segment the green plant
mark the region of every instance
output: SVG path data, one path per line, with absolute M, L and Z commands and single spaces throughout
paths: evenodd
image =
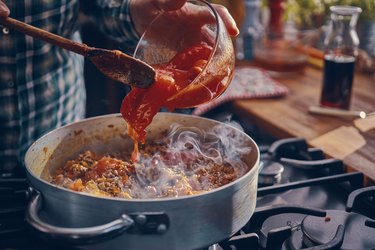
M 360 20 L 375 20 L 375 0 L 351 0 L 349 4 L 350 5 L 354 5 L 362 8 L 363 11 L 360 16 Z
M 329 9 L 330 6 L 339 5 L 349 5 L 361 7 L 363 11 L 360 16 L 361 21 L 375 20 L 375 0 L 285 0 L 285 5 L 284 20 L 293 20 L 298 26 L 303 27 L 314 27 L 321 25 L 324 21 L 329 19 L 330 12 Z
M 285 5 L 284 20 L 290 20 L 294 21 L 297 26 L 305 28 L 310 28 L 321 24 L 319 22 L 317 25 L 316 19 L 323 16 L 325 9 L 322 0 L 286 0 Z

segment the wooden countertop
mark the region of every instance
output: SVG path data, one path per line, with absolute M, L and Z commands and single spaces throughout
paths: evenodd
M 234 112 L 245 120 L 247 119 L 271 135 L 277 138 L 296 137 L 305 137 L 309 144 L 317 138 L 342 126 L 350 126 L 354 128 L 353 119 L 319 115 L 309 113 L 308 108 L 312 105 L 318 105 L 320 96 L 322 77 L 322 70 L 310 67 L 303 73 L 280 77 L 274 77 L 276 80 L 285 85 L 290 89 L 290 93 L 286 96 L 281 98 L 267 99 L 258 99 L 235 101 L 232 107 Z M 365 145 L 344 157 L 334 154 L 328 154 L 328 157 L 339 158 L 343 160 L 346 166 L 362 172 L 372 180 L 375 180 L 375 129 L 364 132 L 358 131 L 365 141 Z M 366 76 L 357 74 L 354 80 L 351 109 L 356 110 L 362 110 L 366 112 L 375 112 L 375 77 Z M 357 143 L 350 138 L 346 143 Z M 337 143 L 337 147 L 343 147 L 333 140 L 333 144 Z

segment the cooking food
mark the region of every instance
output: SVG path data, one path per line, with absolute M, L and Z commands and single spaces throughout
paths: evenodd
M 142 199 L 107 198 L 74 191 L 52 184 L 50 178 L 59 167 L 63 167 L 68 159 L 73 159 L 87 150 L 103 155 L 109 152 L 132 151 L 132 140 L 124 134 L 126 126 L 122 117 L 117 114 L 108 115 L 87 119 L 64 126 L 52 131 L 39 139 L 27 150 L 25 164 L 30 185 L 37 191 L 26 212 L 27 221 L 37 233 L 55 240 L 60 239 L 81 247 L 83 240 L 95 245 L 83 246 L 92 249 L 129 249 L 133 250 L 144 249 L 162 250 L 167 249 L 202 249 L 215 242 L 219 242 L 236 233 L 247 224 L 254 211 L 256 203 L 259 166 L 259 150 L 253 140 L 246 134 L 230 125 L 201 117 L 164 112 L 157 114 L 147 129 L 147 139 L 146 146 L 152 141 L 159 144 L 164 141 L 173 154 L 179 157 L 178 152 L 190 153 L 188 159 L 192 159 L 191 154 L 200 152 L 197 150 L 181 150 L 188 145 L 192 145 L 220 165 L 228 163 L 241 173 L 247 169 L 245 174 L 228 184 L 200 194 L 178 197 Z M 168 133 L 166 138 L 159 142 L 158 138 L 163 138 L 162 134 L 172 123 L 181 125 Z M 168 180 L 160 178 L 152 183 L 163 187 Z M 147 219 L 146 227 L 137 221 L 138 217 Z M 90 235 L 86 232 L 98 231 L 98 227 L 101 231 Z M 192 138 L 197 142 L 203 142 L 198 148 Z M 148 160 L 158 159 L 156 154 Z M 92 243 L 97 239 L 103 240 L 99 243 Z M 226 150 L 218 150 L 220 145 Z M 159 228 L 165 229 L 167 224 L 167 229 L 160 232 Z M 197 232 L 197 225 L 200 234 L 190 232 Z M 143 154 L 141 159 L 147 158 Z
M 132 88 L 131 92 L 124 98 L 121 108 L 121 113 L 128 124 L 128 134 L 133 139 L 135 144 L 132 158 L 133 162 L 138 160 L 138 141 L 144 144 L 146 136 L 145 128 L 150 124 L 153 118 L 160 109 L 164 107 L 171 111 L 177 107 L 188 107 L 192 98 L 198 103 L 203 103 L 198 92 L 186 99 L 169 100 L 174 95 L 189 85 L 203 69 L 206 65 L 212 51 L 212 47 L 203 42 L 183 51 L 175 55 L 167 65 L 153 65 L 156 71 L 156 81 L 152 86 L 146 89 Z M 205 87 L 212 89 L 212 93 L 221 92 L 224 90 L 224 86 L 219 85 L 224 76 L 213 77 L 212 82 Z
M 207 133 L 193 128 L 184 128 L 174 125 L 169 131 L 165 131 L 160 139 L 148 142 L 140 147 L 140 161 L 135 163 L 130 160 L 132 152 L 113 152 L 103 155 L 87 150 L 73 159 L 67 161 L 64 166 L 57 169 L 52 177 L 52 183 L 75 191 L 84 192 L 98 196 L 128 198 L 148 198 L 175 197 L 196 194 L 214 189 L 229 183 L 243 175 L 249 170 L 247 165 L 240 159 L 243 153 L 249 152 L 249 148 L 243 145 L 239 150 L 230 146 L 242 143 L 234 133 L 226 133 L 221 126 L 217 126 Z

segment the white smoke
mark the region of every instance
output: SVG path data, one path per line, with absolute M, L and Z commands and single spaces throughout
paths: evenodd
M 155 197 L 159 196 L 164 192 L 176 192 L 175 196 L 185 195 L 184 191 L 187 185 L 194 186 L 194 189 L 203 190 L 207 190 L 208 183 L 198 181 L 197 174 L 200 170 L 207 168 L 207 161 L 211 161 L 218 165 L 229 164 L 233 167 L 238 178 L 249 170 L 245 162 L 241 159 L 244 155 L 249 154 L 251 150 L 250 146 L 246 142 L 246 137 L 243 133 L 239 133 L 232 129 L 228 129 L 228 125 L 242 130 L 240 126 L 236 123 L 229 123 L 216 125 L 209 130 L 203 130 L 196 127 L 185 127 L 178 124 L 172 124 L 166 136 L 155 143 L 167 145 L 167 153 L 156 152 L 152 155 L 142 155 L 140 161 L 136 166 L 136 171 L 140 186 L 139 188 L 132 187 L 133 194 L 140 197 Z M 146 193 L 140 191 L 146 189 Z

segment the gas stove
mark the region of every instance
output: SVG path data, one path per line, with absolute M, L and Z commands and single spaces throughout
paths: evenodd
M 354 250 L 365 249 L 375 249 L 375 186 L 365 187 L 363 181 L 364 177 L 362 173 L 356 172 L 347 173 L 342 161 L 335 159 L 325 159 L 323 150 L 309 147 L 303 138 L 288 138 L 274 141 L 269 146 L 260 146 L 261 156 L 261 167 L 259 175 L 257 206 L 255 211 L 249 222 L 237 233 L 228 239 L 206 248 L 211 250 L 216 249 L 260 249 L 265 250 L 288 249 L 350 249 Z M 24 215 L 28 200 L 28 186 L 25 176 L 19 174 L 0 179 L 0 249 L 58 249 L 54 242 L 37 238 L 24 220 Z M 69 249 L 65 247 L 60 249 Z
M 259 174 L 259 183 L 257 203 L 257 207 L 252 217 L 245 227 L 231 238 L 220 243 L 213 249 L 257 249 L 272 250 L 281 249 L 285 250 L 296 249 L 375 249 L 375 190 L 375 186 L 369 187 L 363 187 L 363 174 L 358 172 L 346 173 L 342 161 L 335 159 L 325 159 L 323 150 L 308 147 L 306 141 L 301 138 L 289 138 L 276 141 L 268 147 L 261 147 L 261 156 L 263 164 Z

